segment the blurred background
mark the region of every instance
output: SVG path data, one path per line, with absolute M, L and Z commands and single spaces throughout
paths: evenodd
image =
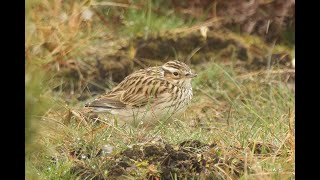
M 229 121 L 231 103 L 235 110 L 234 114 L 240 113 L 233 119 L 255 119 L 247 115 L 248 109 L 244 110 L 241 102 L 247 101 L 260 119 L 268 119 L 270 114 L 274 117 L 290 119 L 294 108 L 294 83 L 295 73 L 294 69 L 295 27 L 295 0 L 147 0 L 28 0 L 26 4 L 25 24 L 26 110 L 26 153 L 27 175 L 28 179 L 64 177 L 59 170 L 54 171 L 60 175 L 51 174 L 46 168 L 53 166 L 44 158 L 57 152 L 53 150 L 65 141 L 57 138 L 71 132 L 77 134 L 72 122 L 76 117 L 73 108 L 81 108 L 85 102 L 109 90 L 135 70 L 151 66 L 160 65 L 167 61 L 175 59 L 186 62 L 196 72 L 200 73 L 199 78 L 193 82 L 195 96 L 189 116 L 189 125 L 196 128 L 204 124 L 208 127 L 217 121 L 226 123 L 227 116 Z M 289 126 L 283 129 L 282 124 L 278 132 L 280 137 L 286 137 Z M 71 166 L 71 162 L 66 160 L 62 168 Z M 278 110 L 268 109 L 262 109 L 267 106 Z M 62 133 L 55 128 L 64 129 Z M 39 135 L 48 134 L 39 139 Z M 295 167 L 289 166 L 289 172 Z M 70 131 L 66 132 L 65 125 Z

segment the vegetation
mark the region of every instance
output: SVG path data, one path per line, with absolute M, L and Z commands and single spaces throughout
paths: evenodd
M 26 1 L 26 33 L 25 46 L 26 68 L 25 86 L 26 90 L 26 179 L 181 179 L 185 178 L 204 179 L 295 179 L 295 139 L 294 124 L 295 118 L 294 71 L 291 60 L 294 56 L 294 30 L 291 25 L 278 34 L 279 39 L 271 43 L 257 33 L 247 34 L 238 31 L 236 26 L 214 17 L 206 10 L 197 15 L 178 12 L 179 5 L 170 1 L 149 1 L 145 4 L 140 1 L 88 1 L 70 0 L 66 1 L 48 0 L 38 1 Z M 120 126 L 118 118 L 107 114 L 101 115 L 87 113 L 82 109 L 86 102 L 107 91 L 133 71 L 151 65 L 159 65 L 168 60 L 176 58 L 186 61 L 194 71 L 200 75 L 193 81 L 194 97 L 184 116 L 160 123 L 150 130 L 141 126 Z M 207 29 L 208 33 L 200 33 L 200 29 Z M 184 10 L 195 8 L 184 5 Z

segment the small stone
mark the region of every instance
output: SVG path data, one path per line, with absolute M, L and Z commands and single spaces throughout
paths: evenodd
M 90 9 L 85 9 L 87 10 L 83 11 L 82 16 L 83 20 L 88 21 L 90 21 L 92 19 L 93 13 Z
M 102 152 L 105 154 L 109 154 L 113 152 L 113 146 L 106 144 L 108 145 L 104 145 L 102 148 Z

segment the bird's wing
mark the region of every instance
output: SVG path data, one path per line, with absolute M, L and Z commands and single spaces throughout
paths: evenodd
M 135 85 L 128 88 L 126 90 L 121 96 L 120 101 L 127 105 L 139 107 L 144 106 L 150 103 L 155 102 L 156 102 L 167 89 L 165 85 L 168 83 L 164 80 L 159 78 L 151 77 L 146 76 L 138 80 Z
M 151 102 L 156 101 L 161 95 L 167 91 L 168 82 L 163 79 L 159 77 L 161 75 L 156 75 L 140 70 L 128 76 L 116 87 L 110 92 L 98 99 L 90 103 L 87 107 L 94 107 L 114 109 L 118 109 L 125 108 L 127 105 L 135 107 L 139 107 L 144 106 Z
M 119 84 L 106 94 L 95 100 L 90 103 L 86 104 L 86 107 L 91 107 L 103 109 L 107 109 L 111 110 L 112 109 L 121 109 L 126 107 L 126 103 L 120 100 L 121 97 L 125 90 L 126 89 L 134 84 L 138 77 L 136 72 L 128 76 Z
M 97 99 L 86 105 L 86 107 L 93 107 L 107 109 L 121 109 L 127 107 L 125 106 L 127 105 L 120 101 L 121 94 L 122 94 L 120 90 L 119 92 L 115 93 L 113 93 L 107 94 Z

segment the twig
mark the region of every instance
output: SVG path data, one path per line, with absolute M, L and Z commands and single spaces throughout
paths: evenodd
M 228 134 L 232 136 L 234 136 L 236 135 L 228 131 L 215 127 L 211 127 L 209 128 L 215 129 L 224 133 Z
M 214 165 L 214 166 L 222 172 L 226 177 L 228 179 L 232 180 L 232 178 L 227 174 L 229 173 L 226 173 L 223 169 L 218 166 L 221 165 L 226 165 L 223 163 L 218 163 Z
M 125 3 L 109 2 L 100 2 L 98 3 L 94 3 L 90 5 L 95 6 L 108 6 L 119 7 L 128 8 L 135 9 L 139 10 L 143 8 L 135 5 L 125 4 Z
M 217 99 L 211 96 L 203 90 L 199 88 L 195 90 L 198 90 L 202 93 L 208 97 L 212 100 L 219 105 L 221 104 Z
M 110 125 L 104 124 L 103 124 L 99 127 L 94 129 L 90 132 L 88 132 L 83 136 L 93 135 L 91 134 L 96 133 L 101 130 L 104 129 Z
M 263 173 L 251 174 L 248 176 L 257 176 L 266 175 L 281 174 L 290 174 L 295 175 L 295 172 L 265 172 Z
M 270 75 L 271 69 L 271 67 L 272 53 L 276 43 L 276 41 L 275 39 L 270 50 L 268 58 L 267 68 L 268 72 L 267 74 L 267 78 L 268 80 Z
M 227 124 L 229 128 L 230 125 L 229 120 L 231 112 L 232 104 L 231 104 L 228 111 Z
M 44 117 L 42 118 L 44 119 L 40 119 L 40 120 L 45 122 L 49 120 L 54 122 L 58 124 L 59 125 L 64 126 L 62 127 L 66 127 L 64 123 L 63 125 L 63 123 L 56 120 L 52 118 Z M 40 117 L 41 117 L 41 116 L 40 115 Z
M 138 59 L 134 58 L 133 61 L 137 63 L 137 64 L 143 68 L 147 68 L 147 66 L 140 62 Z
M 190 63 L 190 59 L 203 47 L 198 47 L 192 50 L 192 51 L 188 56 L 186 62 Z
M 80 120 L 78 125 L 77 128 L 79 128 L 80 124 L 83 123 L 86 125 L 84 126 L 90 133 L 90 129 L 88 128 L 89 126 L 85 119 L 82 115 L 83 114 L 79 114 L 81 113 L 74 111 L 76 110 L 71 110 L 72 116 L 73 114 L 76 118 L 76 119 Z
M 274 70 L 270 71 L 266 70 L 267 71 L 262 71 L 254 72 L 242 75 L 236 76 L 237 79 L 244 79 L 254 76 L 262 75 L 267 74 L 280 74 L 291 73 L 295 73 L 295 69 L 288 69 L 284 70 Z
M 94 11 L 94 12 L 103 23 L 104 25 L 110 28 L 111 27 L 113 26 L 110 26 L 110 24 L 106 19 L 99 11 L 94 8 L 91 9 Z
M 189 32 L 193 32 L 199 30 L 202 26 L 206 26 L 208 27 L 212 26 L 217 22 L 221 21 L 223 19 L 221 18 L 214 18 L 210 19 L 206 21 L 203 23 L 195 25 L 191 27 L 185 28 L 178 28 L 171 31 L 170 32 L 174 33 Z

